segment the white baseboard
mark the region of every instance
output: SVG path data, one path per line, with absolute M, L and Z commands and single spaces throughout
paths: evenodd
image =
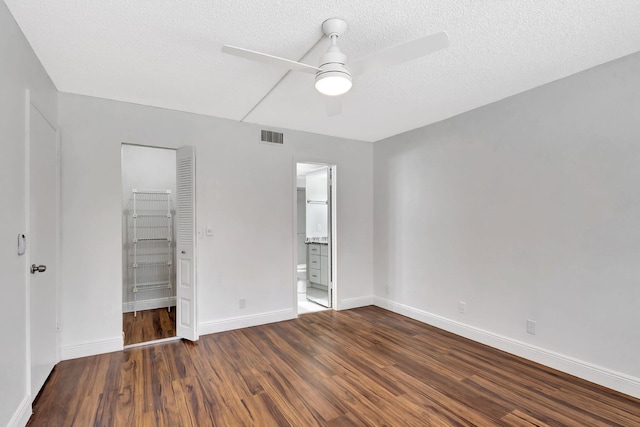
M 123 339 L 121 336 L 110 339 L 88 342 L 66 346 L 62 346 L 61 351 L 62 360 L 67 360 L 94 355 L 123 350 Z
M 14 414 L 8 422 L 7 427 L 25 427 L 32 413 L 31 402 L 31 396 L 28 394 L 24 396 Z
M 562 354 L 464 324 L 406 305 L 378 297 L 374 297 L 374 305 L 425 323 L 489 346 L 544 365 L 634 397 L 640 398 L 640 379 Z
M 204 335 L 236 329 L 260 325 L 293 319 L 297 317 L 297 311 L 292 308 L 288 309 L 237 317 L 207 322 L 202 322 L 198 324 L 199 329 L 198 331 L 199 335 Z
M 367 296 L 365 297 L 361 297 L 348 299 L 344 299 L 337 302 L 337 310 L 344 310 L 372 305 L 374 304 L 374 296 Z
M 140 311 L 145 310 L 149 310 L 159 308 L 167 308 L 167 297 L 163 298 L 158 298 L 140 301 L 135 302 L 135 310 Z M 130 301 L 131 302 L 123 302 L 122 309 L 123 313 L 134 312 L 134 302 Z M 176 297 L 169 297 L 169 304 L 174 307 L 176 304 Z

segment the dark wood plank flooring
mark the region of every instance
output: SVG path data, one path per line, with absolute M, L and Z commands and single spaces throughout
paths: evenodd
M 295 320 L 204 336 L 196 343 L 178 341 L 62 362 L 57 365 L 36 402 L 29 426 L 407 426 L 536 426 L 559 425 L 582 426 L 640 426 L 640 400 L 607 389 L 465 339 L 382 309 L 371 306 L 342 312 L 328 311 L 306 314 Z
M 123 313 L 123 320 L 124 342 L 124 346 L 135 344 L 176 336 L 176 315 L 175 307 L 171 307 L 170 311 L 165 308 L 138 311 L 135 317 L 133 312 L 127 313 Z

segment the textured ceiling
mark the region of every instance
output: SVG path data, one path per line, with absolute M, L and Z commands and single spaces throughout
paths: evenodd
M 321 22 L 330 17 L 342 17 L 350 25 L 339 44 L 351 60 L 400 43 L 443 30 L 448 32 L 452 44 L 447 50 L 379 72 L 355 77 L 353 88 L 344 98 L 342 115 L 327 117 L 323 97 L 314 90 L 312 75 L 291 72 L 243 121 L 271 127 L 286 128 L 369 141 L 374 141 L 441 120 L 640 50 L 640 0 L 462 0 L 346 1 L 278 0 L 264 1 L 234 0 L 88 1 L 6 0 L 7 4 L 59 91 L 69 92 L 238 120 L 242 119 L 285 74 L 287 70 L 223 54 L 220 50 L 224 43 L 298 60 L 322 37 Z M 324 39 L 304 60 L 314 65 L 328 43 Z

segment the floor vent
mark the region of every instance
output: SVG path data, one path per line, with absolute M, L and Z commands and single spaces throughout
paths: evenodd
M 276 144 L 283 144 L 283 133 L 265 130 L 261 130 L 261 141 L 264 142 Z

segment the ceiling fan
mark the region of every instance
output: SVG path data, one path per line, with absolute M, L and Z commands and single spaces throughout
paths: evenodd
M 322 94 L 334 97 L 342 95 L 350 90 L 352 86 L 352 77 L 365 73 L 400 64 L 429 54 L 449 46 L 449 39 L 446 32 L 441 32 L 400 44 L 347 63 L 347 56 L 343 54 L 337 44 L 338 38 L 345 32 L 347 25 L 344 20 L 337 18 L 331 18 L 323 22 L 322 29 L 326 37 L 330 38 L 331 44 L 326 52 L 321 56 L 319 67 L 263 53 L 229 45 L 224 45 L 221 52 L 241 57 L 315 75 L 315 88 Z

